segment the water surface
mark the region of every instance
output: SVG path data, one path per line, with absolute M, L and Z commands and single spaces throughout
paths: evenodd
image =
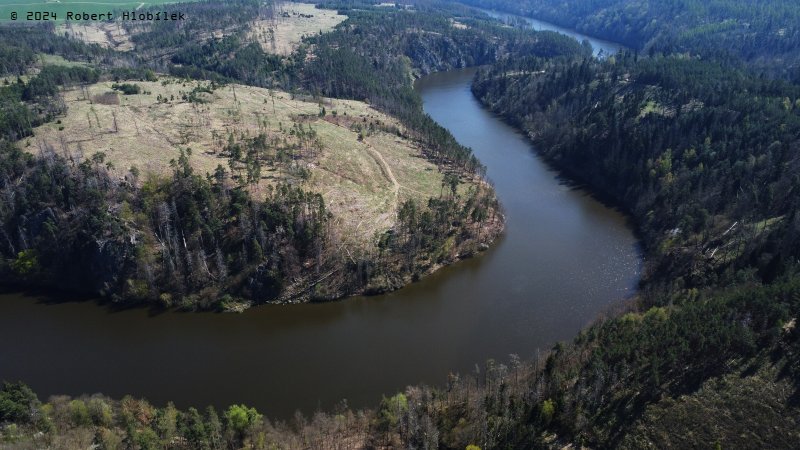
M 595 56 L 610 56 L 626 49 L 623 45 L 613 42 L 585 35 L 574 30 L 528 17 L 514 15 L 509 13 L 488 10 L 478 8 L 490 16 L 507 22 L 510 19 L 518 20 L 523 19 L 534 31 L 553 31 L 573 38 L 581 42 L 585 40 L 591 44 L 593 52 Z
M 142 308 L 115 312 L 89 301 L 56 303 L 18 294 L 0 294 L 0 379 L 25 381 L 44 398 L 53 394 L 77 395 L 98 392 L 117 397 L 130 393 L 162 405 L 171 399 L 180 407 L 214 405 L 218 407 L 240 402 L 253 405 L 269 417 L 288 418 L 297 408 L 308 414 L 318 407 L 328 408 L 344 397 L 355 407 L 374 406 L 383 394 L 390 395 L 414 383 L 442 384 L 450 371 L 468 371 L 488 358 L 506 361 L 510 352 L 528 357 L 560 340 L 568 340 L 612 303 L 632 294 L 639 276 L 640 258 L 636 242 L 622 215 L 598 203 L 583 191 L 572 189 L 536 157 L 527 139 L 480 107 L 469 91 L 472 70 L 431 75 L 417 83 L 427 111 L 474 152 L 487 167 L 508 216 L 506 235 L 482 257 L 458 263 L 400 291 L 383 296 L 352 298 L 330 304 L 258 307 L 243 314 L 214 314 L 162 313 L 154 315 Z

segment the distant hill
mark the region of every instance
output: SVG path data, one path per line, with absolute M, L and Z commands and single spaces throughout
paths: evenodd
M 552 22 L 594 36 L 623 43 L 628 46 L 649 53 L 662 53 L 685 52 L 707 56 L 737 58 L 761 68 L 768 68 L 796 76 L 800 55 L 800 11 L 795 0 L 742 1 L 738 0 L 645 0 L 641 1 L 615 0 L 461 0 L 461 3 L 488 9 L 495 9 Z

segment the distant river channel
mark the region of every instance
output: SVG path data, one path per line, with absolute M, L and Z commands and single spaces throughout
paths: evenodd
M 376 406 L 382 395 L 391 395 L 417 382 L 442 386 L 449 372 L 468 372 L 489 358 L 506 363 L 511 353 L 528 358 L 562 340 L 568 340 L 602 312 L 635 292 L 642 261 L 636 239 L 622 214 L 599 203 L 584 191 L 569 186 L 537 156 L 529 140 L 484 109 L 469 91 L 474 68 L 430 75 L 416 82 L 427 112 L 484 162 L 507 214 L 507 231 L 494 247 L 481 256 L 457 263 L 397 292 L 375 297 L 355 297 L 332 303 L 258 307 L 241 314 L 184 313 L 170 312 L 153 313 L 145 308 L 116 311 L 87 300 L 66 301 L 15 293 L 0 294 L 0 379 L 25 381 L 44 399 L 53 394 L 81 395 L 99 392 L 117 398 L 129 394 L 162 405 L 171 400 L 179 407 L 223 407 L 237 402 L 252 405 L 268 417 L 287 420 L 297 409 L 308 415 L 318 408 L 329 409 L 343 398 L 352 407 Z

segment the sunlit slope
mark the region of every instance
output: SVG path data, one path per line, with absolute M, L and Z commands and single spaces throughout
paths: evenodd
M 322 194 L 346 240 L 365 244 L 394 224 L 398 205 L 410 197 L 425 205 L 428 198 L 441 195 L 442 176 L 435 165 L 423 158 L 419 144 L 405 138 L 399 122 L 361 102 L 329 99 L 296 99 L 284 92 L 238 85 L 213 87 L 208 83 L 165 78 L 158 81 L 129 83 L 139 87 L 141 94 L 126 95 L 114 90 L 112 81 L 66 91 L 64 95 L 68 110 L 66 116 L 36 129 L 35 135 L 22 141 L 20 146 L 33 153 L 50 150 L 78 161 L 90 160 L 97 153 L 104 155 L 101 164 L 118 177 L 132 180 L 131 172 L 140 174 L 134 182 L 142 183 L 148 175 L 168 176 L 172 172 L 171 162 L 179 159 L 181 150 L 191 149 L 191 163 L 198 172 L 211 175 L 220 167 L 230 174 L 233 183 L 240 184 L 257 196 L 263 195 L 266 189 L 282 182 L 296 183 Z M 256 139 L 262 139 L 266 146 L 257 155 L 260 167 L 255 178 L 248 168 L 248 145 Z

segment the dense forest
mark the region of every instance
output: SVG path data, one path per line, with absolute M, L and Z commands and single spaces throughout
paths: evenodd
M 626 43 L 642 51 L 599 60 L 588 57 L 586 50 L 555 35 L 498 27 L 480 14 L 441 2 L 417 2 L 419 14 L 396 8 L 370 8 L 368 2 L 331 2 L 351 17 L 331 33 L 309 37 L 294 56 L 278 60 L 232 35 L 207 42 L 143 31 L 141 45 L 152 50 L 142 62 L 128 55 L 115 60 L 128 71 L 102 65 L 116 56 L 94 47 L 84 55 L 98 70 L 44 70 L 35 78 L 9 83 L 2 91 L 5 124 L 0 169 L 2 262 L 0 272 L 18 279 L 72 270 L 58 250 L 89 264 L 129 268 L 133 278 L 108 277 L 100 270 L 94 279 L 74 279 L 104 289 L 112 279 L 126 295 L 151 295 L 152 286 L 168 286 L 157 298 L 167 306 L 211 291 L 217 302 L 233 301 L 222 293 L 272 296 L 295 270 L 320 270 L 328 214 L 319 197 L 287 185 L 256 202 L 226 182 L 224 172 L 206 178 L 193 174 L 185 152 L 170 179 L 148 182 L 140 189 L 116 183 L 105 175 L 102 154 L 75 164 L 44 148 L 33 158 L 10 143 L 40 121 L 57 120 L 61 106 L 54 86 L 105 77 L 147 77 L 149 70 L 225 81 L 232 80 L 309 94 L 364 99 L 399 117 L 424 142 L 432 160 L 462 177 L 480 175 L 481 165 L 425 114 L 409 83 L 411 74 L 486 63 L 472 87 L 482 102 L 528 134 L 543 157 L 602 198 L 628 212 L 636 224 L 647 256 L 640 293 L 621 314 L 605 318 L 536 360 L 490 361 L 470 374 L 452 375 L 442 387 L 412 386 L 364 412 L 342 407 L 284 423 L 267 422 L 256 410 L 240 404 L 221 411 L 156 407 L 143 400 L 53 397 L 44 404 L 24 385 L 7 383 L 0 390 L 0 418 L 3 440 L 21 448 L 348 448 L 561 448 L 567 445 L 607 448 L 793 448 L 800 438 L 800 332 L 795 324 L 800 313 L 800 205 L 797 193 L 800 188 L 800 88 L 790 75 L 797 62 L 796 6 L 784 1 L 644 2 L 521 2 L 470 0 L 464 2 L 534 16 Z M 380 241 L 400 270 L 413 270 L 417 253 L 436 254 L 444 238 L 469 230 L 459 222 L 489 220 L 492 197 L 457 198 L 455 189 L 423 205 L 405 203 L 399 211 L 400 224 Z M 4 67 L 13 75 L 34 64 L 45 43 L 24 36 L 0 50 L 14 57 Z M 380 269 L 365 262 L 348 268 L 361 284 Z M 158 242 L 161 254 L 136 252 L 138 242 Z M 58 55 L 81 50 L 78 45 L 53 47 Z M 451 27 L 454 16 L 469 28 Z
M 651 54 L 687 53 L 716 59 L 741 60 L 758 69 L 795 78 L 800 74 L 798 62 L 800 43 L 800 12 L 792 0 L 769 0 L 754 2 L 735 0 L 666 0 L 662 1 L 594 0 L 551 0 L 529 1 L 501 0 L 463 0 L 462 3 L 483 8 L 499 10 L 552 22 L 584 33 L 624 44 L 629 47 Z

